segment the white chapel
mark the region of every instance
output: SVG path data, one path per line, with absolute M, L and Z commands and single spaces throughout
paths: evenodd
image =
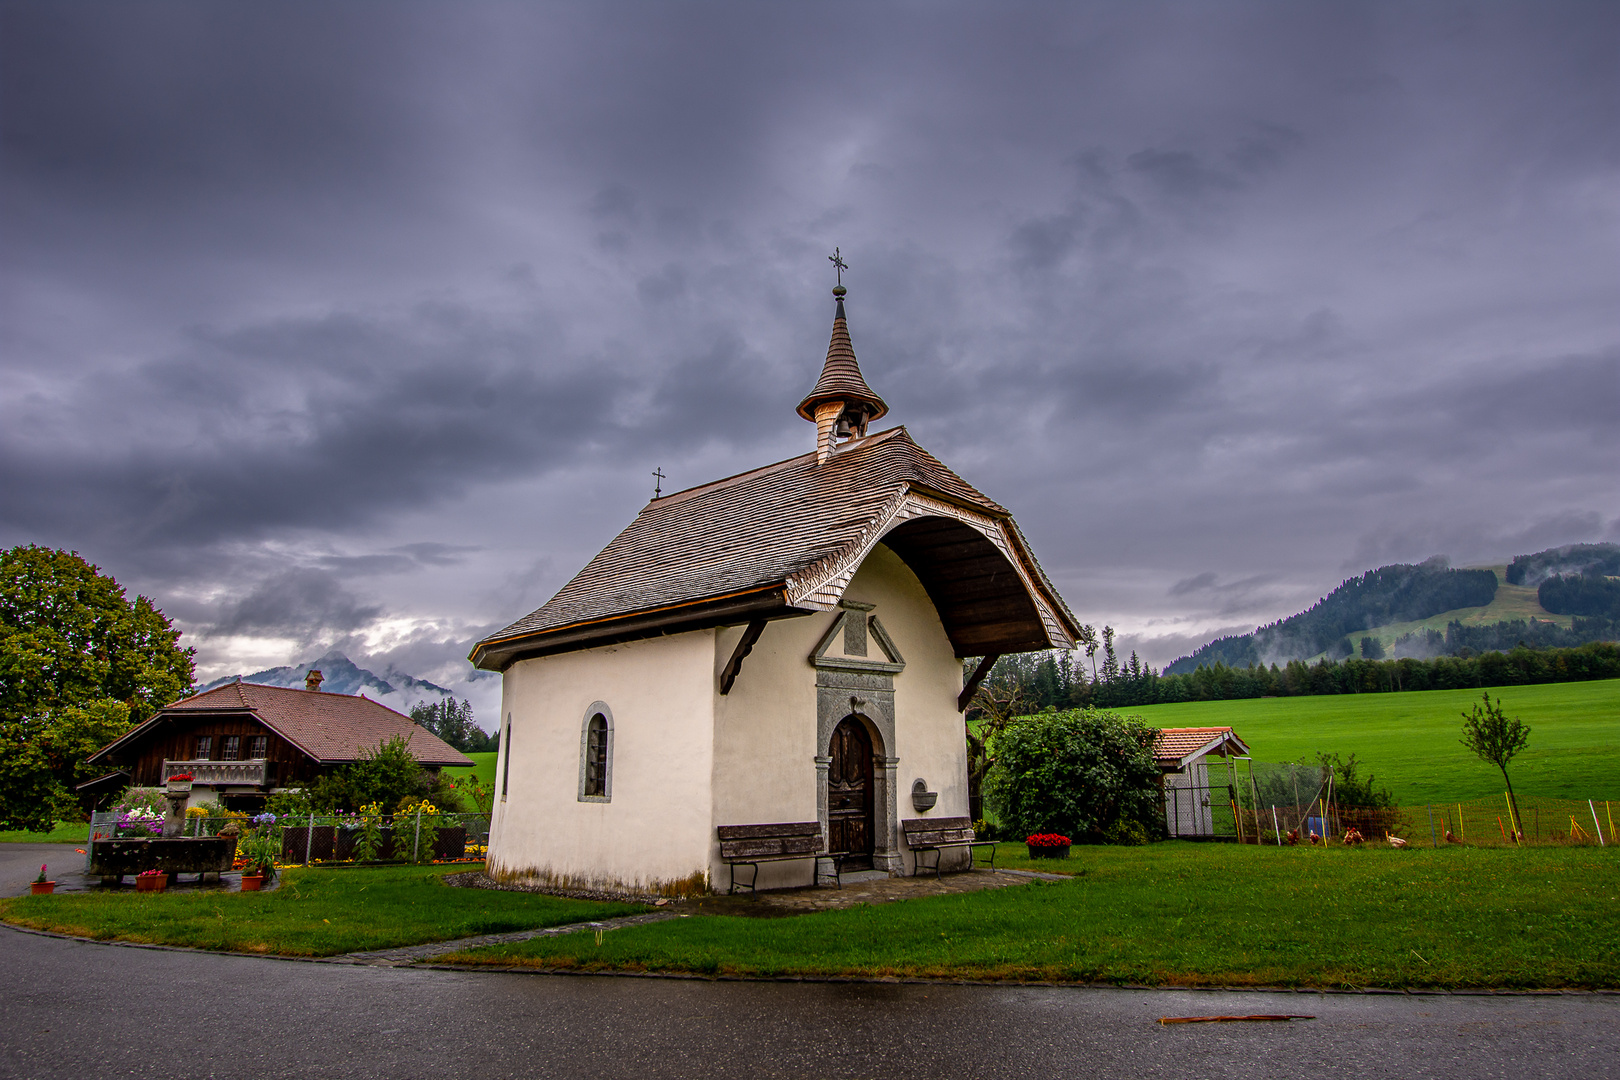
M 851 343 L 840 284 L 830 344 L 820 378 L 796 411 L 816 426 L 813 452 L 656 499 L 548 602 L 475 646 L 471 661 L 503 676 L 502 715 L 488 862 L 492 875 L 563 887 L 682 893 L 729 887 L 733 867 L 722 857 L 719 829 L 761 823 L 816 823 L 814 842 L 844 865 L 905 875 L 919 868 L 901 826 L 968 815 L 963 709 L 992 662 L 1002 654 L 1073 646 L 1080 626 L 1046 577 L 1010 514 L 921 448 L 902 427 L 868 431 L 889 409 L 862 377 Z M 803 885 L 814 879 L 810 861 L 782 861 L 751 867 L 759 888 Z M 934 855 L 965 865 L 970 853 L 960 849 Z M 966 658 L 982 660 L 963 685 Z

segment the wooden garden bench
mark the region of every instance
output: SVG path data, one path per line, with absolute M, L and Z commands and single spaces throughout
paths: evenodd
M 735 893 L 738 883 L 736 871 L 739 866 L 751 866 L 754 872 L 745 887 L 756 893 L 758 866 L 761 862 L 813 859 L 813 883 L 819 879 L 821 860 L 832 862 L 832 876 L 841 888 L 842 858 L 825 852 L 820 822 L 799 822 L 717 826 L 721 857 L 731 868 L 731 883 L 727 893 Z
M 940 858 L 942 849 L 964 847 L 969 850 L 970 858 L 969 869 L 973 867 L 973 850 L 984 846 L 990 850 L 990 869 L 994 869 L 995 841 L 978 841 L 968 817 L 949 817 L 932 819 L 906 819 L 901 822 L 907 846 L 912 850 L 914 863 L 913 877 L 924 869 L 933 869 L 937 877 L 941 877 Z M 934 852 L 933 866 L 925 866 L 922 861 L 923 852 Z

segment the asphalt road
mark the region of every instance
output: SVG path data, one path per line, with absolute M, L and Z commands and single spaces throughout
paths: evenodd
M 83 849 L 85 844 L 11 843 L 0 843 L 0 897 L 22 895 L 29 893 L 29 884 L 37 877 L 41 864 L 49 864 L 48 874 L 53 878 L 69 874 L 81 880 L 86 857 L 74 849 Z
M 1378 996 L 950 986 L 725 982 L 500 974 L 346 966 L 97 945 L 0 930 L 0 1076 L 35 1079 L 136 1077 L 348 1078 L 663 1077 L 1294 1077 L 1579 1078 L 1620 1076 L 1620 996 Z M 1160 1026 L 1160 1016 L 1259 1012 L 1313 1013 L 1313 1022 Z

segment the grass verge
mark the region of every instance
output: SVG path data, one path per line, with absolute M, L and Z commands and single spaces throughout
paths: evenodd
M 592 935 L 571 935 L 472 950 L 444 958 L 448 962 L 585 970 L 667 971 L 706 974 L 956 978 L 1153 984 L 1393 987 L 1620 987 L 1620 872 L 1613 852 L 1596 849 L 1506 850 L 1277 849 L 1168 843 L 1142 848 L 1078 848 L 1068 868 L 1079 872 L 1070 880 L 767 920 L 725 916 L 682 919 L 612 931 L 598 945 Z
M 471 864 L 432 867 L 315 868 L 286 870 L 282 887 L 270 893 L 185 893 L 135 894 L 132 890 L 0 899 L 0 920 L 22 926 L 88 937 L 246 952 L 302 956 L 325 956 L 542 927 L 635 913 L 647 909 L 635 904 L 589 902 L 525 893 L 452 888 L 441 882 L 444 874 L 478 868 Z

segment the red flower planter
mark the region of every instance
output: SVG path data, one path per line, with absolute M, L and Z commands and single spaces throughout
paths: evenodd
M 48 895 L 53 893 L 56 883 L 55 881 L 47 881 L 43 882 L 31 882 L 31 895 Z
M 247 892 L 260 891 L 264 880 L 263 875 L 248 875 L 244 874 L 241 880 L 241 892 Z
M 136 887 L 138 892 L 150 892 L 165 891 L 168 881 L 168 874 L 142 874 L 136 876 Z
M 1030 859 L 1068 859 L 1070 852 L 1070 845 L 1027 845 L 1028 854 Z

